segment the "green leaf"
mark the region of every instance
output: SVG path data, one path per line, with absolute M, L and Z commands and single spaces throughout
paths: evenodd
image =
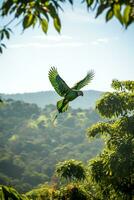
M 48 28 L 48 24 L 47 20 L 43 19 L 41 21 L 41 26 L 44 33 L 47 33 Z
M 33 21 L 32 25 L 34 29 L 35 26 L 37 21 L 37 17 L 35 16 L 33 20 Z
M 15 2 L 11 1 L 7 0 L 9 1 L 3 1 L 1 9 L 2 11 L 2 16 L 3 16 L 7 15 L 14 3 Z
M 6 45 L 2 43 L 1 42 L 1 47 L 2 45 L 5 49 L 6 47 Z
M 4 32 L 2 30 L 0 34 L 2 35 L 0 35 L 0 39 L 3 40 L 4 36 Z
M 59 17 L 57 17 L 59 16 L 55 17 L 53 23 L 54 21 L 54 26 L 56 30 L 60 33 L 61 27 L 61 23 Z
M 112 9 L 108 10 L 108 11 L 106 15 L 106 22 L 107 22 L 112 19 L 112 18 L 114 14 Z
M 2 47 L 0 47 L 0 52 L 2 55 L 3 52 Z
M 47 13 L 48 12 L 50 11 L 45 7 L 38 7 L 38 11 L 44 15 L 47 20 L 48 21 L 49 21 L 49 17 Z
M 29 27 L 33 24 L 35 17 L 31 12 L 30 14 L 26 15 L 23 20 L 23 28 L 25 29 Z
M 26 9 L 21 6 L 19 6 L 16 10 L 15 16 L 16 18 L 19 17 L 23 12 L 24 14 L 26 10 L 24 10 Z
M 69 0 L 70 4 L 74 5 L 73 4 L 73 0 Z
M 127 26 L 130 19 L 131 8 L 130 4 L 129 6 L 128 4 L 124 10 L 124 14 L 123 17 L 125 25 Z
M 12 29 L 11 28 L 7 28 L 8 31 L 12 33 L 13 33 Z
M 96 16 L 97 18 L 108 6 L 108 4 L 101 4 L 98 8 Z
M 18 5 L 16 5 L 12 7 L 9 13 L 11 14 L 16 10 L 17 6 Z
M 114 12 L 114 14 L 118 20 L 119 20 L 122 25 L 125 24 L 123 22 L 123 18 L 121 14 L 121 8 L 120 4 L 114 4 L 113 10 Z
M 9 30 L 8 32 L 5 28 L 4 31 L 5 34 L 7 39 L 11 38 L 10 37 Z
M 3 193 L 5 198 L 3 199 L 8 199 L 19 200 L 23 200 L 23 198 L 14 188 L 5 186 L 1 186 L 2 190 Z
M 51 2 L 48 7 L 49 11 L 50 14 L 52 18 L 54 18 L 58 16 L 58 15 L 55 8 Z
M 87 4 L 88 8 L 89 7 L 93 4 L 94 0 L 86 0 Z

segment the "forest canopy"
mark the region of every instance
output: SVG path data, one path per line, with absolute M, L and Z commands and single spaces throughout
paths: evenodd
M 76 109 L 76 110 L 70 108 L 68 112 L 58 118 L 56 125 L 55 123 L 56 128 L 52 127 L 51 120 L 55 110 L 55 106 L 51 105 L 47 106 L 43 109 L 38 108 L 35 104 L 28 104 L 18 101 L 8 101 L 6 106 L 0 109 L 0 116 L 1 132 L 0 136 L 1 142 L 0 151 L 2 156 L 0 160 L 0 169 L 1 167 L 0 179 L 1 183 L 15 186 L 19 191 L 23 192 L 30 189 L 25 195 L 20 195 L 14 188 L 1 185 L 0 188 L 1 190 L 0 195 L 3 195 L 5 200 L 7 196 L 17 200 L 30 199 L 36 199 L 61 200 L 65 199 L 72 200 L 102 200 L 106 199 L 113 200 L 133 200 L 134 192 L 134 135 L 133 137 L 134 129 L 134 81 L 123 81 L 113 80 L 112 85 L 113 91 L 103 94 L 96 104 L 96 109 L 104 119 L 102 120 L 95 111 L 91 110 Z M 83 134 L 85 129 L 87 129 L 87 134 L 90 140 L 89 144 Z M 102 141 L 101 136 L 105 142 L 105 146 Z M 93 143 L 93 138 L 95 139 Z
M 20 101 L 16 101 L 9 99 L 11 100 L 4 101 L 4 106 L 0 106 L 0 156 L 1 154 L 0 163 L 0 184 L 10 185 L 14 186 L 18 191 L 22 192 L 27 191 L 31 189 L 39 184 L 47 182 L 51 182 L 54 172 L 56 164 L 60 161 L 71 159 L 77 159 L 82 160 L 85 164 L 89 158 L 93 158 L 96 154 L 100 152 L 103 147 L 103 143 L 102 140 L 98 139 L 95 141 L 90 143 L 86 140 L 85 135 L 85 129 L 92 124 L 101 119 L 94 110 L 90 109 L 73 109 L 69 108 L 69 112 L 65 113 L 62 115 L 58 116 L 57 121 L 53 125 L 53 119 L 55 115 L 56 111 L 56 107 L 53 105 L 49 105 L 44 108 L 39 108 L 36 104 L 32 104 L 26 103 Z

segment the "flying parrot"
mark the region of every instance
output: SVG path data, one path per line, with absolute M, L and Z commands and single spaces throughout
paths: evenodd
M 74 86 L 70 88 L 66 83 L 59 75 L 57 69 L 55 67 L 51 67 L 50 71 L 49 72 L 49 79 L 56 92 L 62 97 L 64 98 L 57 102 L 57 109 L 59 113 L 63 113 L 63 112 L 67 111 L 67 110 L 69 106 L 69 102 L 74 100 L 75 99 L 79 96 L 83 96 L 83 92 L 79 90 L 87 85 L 93 78 L 94 76 L 94 71 L 92 70 L 89 71 L 85 77 L 81 81 L 77 82 Z

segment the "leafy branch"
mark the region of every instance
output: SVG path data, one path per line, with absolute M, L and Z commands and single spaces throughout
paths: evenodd
M 4 48 L 6 47 L 4 43 L 2 41 L 10 38 L 10 33 L 13 28 L 9 28 L 9 25 L 11 25 L 13 21 L 18 23 L 17 24 L 22 24 L 23 31 L 31 27 L 34 28 L 37 24 L 41 27 L 42 31 L 46 34 L 48 30 L 48 27 L 50 19 L 52 19 L 54 28 L 55 28 L 58 33 L 60 33 L 61 29 L 61 20 L 59 14 L 59 10 L 63 12 L 63 3 L 69 2 L 72 6 L 74 1 L 72 0 L 57 0 L 59 1 L 53 0 L 26 0 L 28 1 L 22 0 L 3 0 L 0 9 L 0 16 L 2 19 L 12 15 L 13 19 L 3 27 L 1 28 L 0 33 L 0 53 L 2 53 Z M 89 11 L 91 10 L 91 11 L 95 12 L 95 16 L 97 17 L 104 13 L 105 13 L 105 18 L 106 22 L 110 21 L 114 17 L 126 28 L 131 25 L 134 21 L 134 1 L 132 0 L 83 0 L 82 2 L 86 4 Z

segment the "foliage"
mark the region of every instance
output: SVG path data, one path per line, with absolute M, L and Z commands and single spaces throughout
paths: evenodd
M 132 0 L 99 0 L 84 0 L 84 2 L 87 2 L 87 6 L 92 9 L 95 10 L 96 10 L 96 17 L 97 17 L 103 13 L 104 14 L 105 12 L 105 16 L 106 22 L 110 21 L 113 17 L 116 17 L 121 24 L 127 28 L 130 25 L 134 22 L 134 1 Z
M 12 32 L 12 30 L 11 29 L 7 27 L 3 27 L 1 30 L 0 28 L 0 53 L 3 53 L 3 48 L 6 48 L 6 45 L 2 42 L 1 41 L 7 39 L 9 40 L 10 39 L 10 35 Z
M 12 187 L 8 187 L 3 185 L 0 185 L 0 199 L 3 200 L 9 200 L 7 199 L 14 200 L 28 200 L 28 197 L 21 195 Z
M 72 109 L 70 108 L 68 112 L 63 115 L 59 115 L 57 119 L 55 124 L 52 123 L 57 108 L 53 105 L 45 106 L 47 107 L 41 109 L 37 105 L 33 104 L 26 103 L 19 101 L 14 101 L 10 99 L 6 101 L 4 106 L 0 107 L 0 176 L 0 180 L 1 184 L 14 186 L 17 190 L 23 192 L 27 191 L 41 183 L 47 182 L 51 182 L 55 168 L 56 163 L 66 160 L 71 159 L 80 159 L 85 163 L 87 160 L 92 158 L 102 150 L 103 146 L 103 142 L 99 139 L 89 144 L 85 138 L 85 129 L 90 125 L 91 125 L 101 119 L 93 110 Z
M 59 162 L 56 167 L 56 175 L 57 173 L 58 177 L 65 178 L 65 179 L 70 181 L 72 180 L 81 181 L 79 180 L 84 180 L 86 177 L 86 173 L 84 167 L 84 166 L 81 161 L 74 160 L 72 159 L 73 160 L 68 160 L 63 162 Z
M 45 200 L 43 199 L 48 200 L 53 200 L 51 199 L 55 200 L 59 200 L 59 194 L 60 194 L 59 190 L 58 190 L 52 186 L 46 185 L 46 184 L 44 185 L 40 185 L 40 186 L 36 188 L 31 190 L 32 191 L 27 192 L 26 195 L 29 199 L 38 200 Z
M 88 179 L 88 177 L 86 177 L 86 180 L 83 180 L 75 182 L 67 182 L 63 184 L 57 182 L 56 178 L 54 182 L 51 182 L 51 185 L 47 185 L 47 184 L 40 185 L 36 188 L 26 193 L 26 196 L 31 199 L 36 200 L 58 200 L 80 200 L 100 200 L 100 194 L 98 191 L 98 189 L 95 184 L 91 183 L 91 180 Z
M 3 20 L 3 18 L 7 18 L 8 20 L 8 16 L 11 16 L 12 18 L 7 24 L 3 25 L 0 29 L 0 53 L 2 53 L 4 48 L 6 47 L 4 43 L 2 41 L 5 39 L 9 39 L 13 28 L 12 28 L 11 24 L 17 24 L 15 25 L 21 24 L 23 29 L 23 31 L 31 27 L 33 28 L 37 25 L 39 25 L 44 33 L 47 34 L 50 19 L 52 19 L 53 23 L 53 25 L 57 31 L 58 32 L 60 33 L 61 29 L 61 20 L 59 14 L 59 10 L 63 10 L 63 6 L 62 4 L 66 2 L 70 2 L 70 4 L 73 4 L 73 0 L 57 0 L 59 1 L 51 0 L 26 0 L 28 1 L 22 0 L 2 0 L 1 6 L 0 9 L 0 16 Z M 112 19 L 114 17 L 116 17 L 122 25 L 126 27 L 126 28 L 134 22 L 134 4 L 133 0 L 125 0 L 127 1 L 121 0 L 84 0 L 81 2 L 86 3 L 86 4 L 88 8 L 91 8 L 91 10 L 96 10 L 96 17 L 103 13 L 106 13 L 105 19 L 108 21 Z
M 60 199 L 62 200 L 66 199 L 71 200 L 77 200 L 75 199 L 80 200 L 87 200 L 91 199 L 90 200 L 92 199 L 88 193 L 85 189 L 83 185 L 74 183 L 71 183 L 65 186 L 66 187 L 61 187 L 60 190 Z
M 133 100 L 134 92 L 134 81 L 123 81 L 113 80 L 112 86 L 115 91 L 107 93 L 97 102 L 96 107 L 98 111 L 106 120 L 102 122 L 96 122 L 101 120 L 93 110 L 85 110 L 79 109 L 75 110 L 70 108 L 68 112 L 60 115 L 56 122 L 55 126 L 52 127 L 52 120 L 55 113 L 55 106 L 51 105 L 47 106 L 43 109 L 39 108 L 37 105 L 25 103 L 18 101 L 8 100 L 5 105 L 0 108 L 0 138 L 1 142 L 0 147 L 1 158 L 0 161 L 0 181 L 4 184 L 13 185 L 21 191 L 26 191 L 36 186 L 40 183 L 49 182 L 44 185 L 40 185 L 36 188 L 26 193 L 26 197 L 35 200 L 67 200 L 101 200 L 105 199 L 114 200 L 132 200 L 134 193 L 134 136 L 134 104 Z M 74 160 L 74 158 L 83 160 L 85 162 L 89 159 L 93 158 L 102 147 L 102 141 L 96 139 L 96 143 L 88 145 L 82 134 L 89 124 L 92 126 L 88 130 L 88 136 L 93 138 L 102 135 L 105 141 L 105 147 L 101 154 L 94 159 L 90 160 L 89 165 L 89 171 L 82 161 Z M 54 166 L 58 162 L 55 172 L 58 176 L 53 176 Z M 68 180 L 63 182 L 59 181 L 58 177 Z M 13 189 L 12 191 L 19 195 Z M 20 195 L 21 198 L 25 196 Z
M 97 103 L 96 107 L 100 114 L 104 117 L 112 119 L 108 122 L 102 122 L 95 125 L 88 129 L 88 137 L 94 137 L 98 135 L 98 134 L 102 134 L 106 141 L 106 146 L 103 152 L 94 160 L 90 164 L 90 168 L 92 177 L 102 190 L 103 198 L 116 199 L 131 199 L 134 194 L 134 167 L 133 169 L 134 163 L 134 103 L 134 81 L 121 81 L 115 80 L 112 82 L 112 86 L 115 90 L 115 92 L 107 93 Z
M 0 17 L 3 18 L 7 17 L 10 15 L 12 18 L 9 22 L 2 27 L 0 31 L 0 53 L 2 53 L 2 48 L 6 46 L 1 41 L 6 38 L 9 39 L 11 30 L 9 27 L 14 22 L 18 24 L 22 23 L 21 24 L 23 28 L 23 32 L 26 28 L 32 27 L 34 28 L 38 23 L 45 34 L 46 32 L 47 34 L 49 21 L 50 17 L 53 21 L 53 24 L 55 28 L 59 33 L 61 29 L 61 22 L 59 16 L 59 10 L 62 10 L 61 4 L 68 1 L 64 0 L 60 0 L 58 1 L 52 0 L 27 0 L 29 1 L 21 0 L 7 0 L 5 1 L 3 0 L 0 9 Z M 72 5 L 72 0 L 68 0 Z
M 125 116 L 129 114 L 132 115 L 130 114 L 134 113 L 134 100 L 133 102 L 134 96 L 134 81 L 124 81 L 120 82 L 116 80 L 114 80 L 112 84 L 112 86 L 116 91 L 112 93 L 109 92 L 105 94 L 104 98 L 102 98 L 100 102 L 99 100 L 96 106 L 97 109 L 102 116 L 109 118 L 115 117 L 119 117 L 120 115 Z
M 70 183 L 66 185 L 59 188 L 57 188 L 51 185 L 51 186 L 46 185 L 42 185 L 37 188 L 30 191 L 31 192 L 26 193 L 26 196 L 30 198 L 30 199 L 37 200 L 56 200 L 66 200 L 64 199 L 71 200 L 91 200 L 93 199 L 91 195 L 89 195 L 85 188 L 82 184 Z

